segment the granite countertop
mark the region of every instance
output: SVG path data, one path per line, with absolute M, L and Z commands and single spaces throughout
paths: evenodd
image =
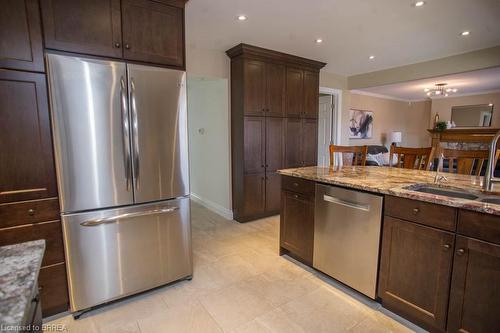
M 0 324 L 2 327 L 17 326 L 26 324 L 29 307 L 33 296 L 33 291 L 36 286 L 39 272 L 41 265 L 45 249 L 45 240 L 37 240 L 8 246 L 0 247 Z
M 480 202 L 466 199 L 460 199 L 413 191 L 404 188 L 416 184 L 433 184 L 436 172 L 396 168 L 372 166 L 348 166 L 332 168 L 331 167 L 310 167 L 297 168 L 278 170 L 279 174 L 307 179 L 319 182 L 372 192 L 391 195 L 471 210 L 489 214 L 500 215 L 500 205 Z M 482 177 L 443 173 L 448 180 L 441 183 L 441 187 L 458 188 L 483 195 L 482 190 Z M 500 195 L 497 191 L 496 195 Z

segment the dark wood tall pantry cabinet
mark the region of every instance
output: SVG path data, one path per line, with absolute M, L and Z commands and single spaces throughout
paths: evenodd
M 280 178 L 276 171 L 282 168 L 315 165 L 317 161 L 317 123 L 319 96 L 319 70 L 327 64 L 245 44 L 240 44 L 225 52 L 231 59 L 231 90 L 232 180 L 233 208 L 234 218 L 238 221 L 243 222 L 279 213 L 281 200 Z

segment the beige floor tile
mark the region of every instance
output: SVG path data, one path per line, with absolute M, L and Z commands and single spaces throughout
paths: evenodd
M 201 299 L 202 304 L 225 331 L 229 331 L 238 327 L 271 310 L 273 306 L 247 286 L 245 282 L 240 282 L 204 296 Z
M 178 306 L 170 308 L 160 313 L 157 313 L 149 317 L 139 321 L 140 333 L 181 333 L 185 332 L 194 333 L 215 333 L 222 332 L 221 329 L 210 315 L 199 302 L 194 302 L 182 306 Z
M 267 328 L 267 327 L 256 320 L 251 320 L 253 321 L 247 322 L 248 323 L 242 325 L 231 331 L 229 332 L 232 333 L 274 333 L 273 331 Z
M 97 328 L 92 318 L 82 318 L 78 320 L 74 320 L 71 315 L 67 315 L 45 324 L 51 325 L 43 332 L 50 333 L 57 332 L 61 332 L 76 333 L 100 333 Z
M 261 316 L 256 318 L 255 321 L 259 323 L 271 332 L 276 333 L 306 333 L 306 331 L 301 327 L 289 318 L 287 314 L 280 308 L 278 308 Z

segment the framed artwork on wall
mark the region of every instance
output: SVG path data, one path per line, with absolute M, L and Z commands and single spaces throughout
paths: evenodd
M 373 132 L 373 112 L 371 111 L 354 109 L 350 109 L 349 128 L 349 139 L 368 139 L 372 138 Z

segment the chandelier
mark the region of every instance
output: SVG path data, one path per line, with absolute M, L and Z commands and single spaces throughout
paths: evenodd
M 447 87 L 447 83 L 437 83 L 439 84 L 435 84 L 435 86 L 431 88 L 426 88 L 425 87 L 424 92 L 426 92 L 426 95 L 430 97 L 435 96 L 443 96 L 447 97 L 451 93 L 456 93 L 458 90 L 455 88 L 451 88 Z

